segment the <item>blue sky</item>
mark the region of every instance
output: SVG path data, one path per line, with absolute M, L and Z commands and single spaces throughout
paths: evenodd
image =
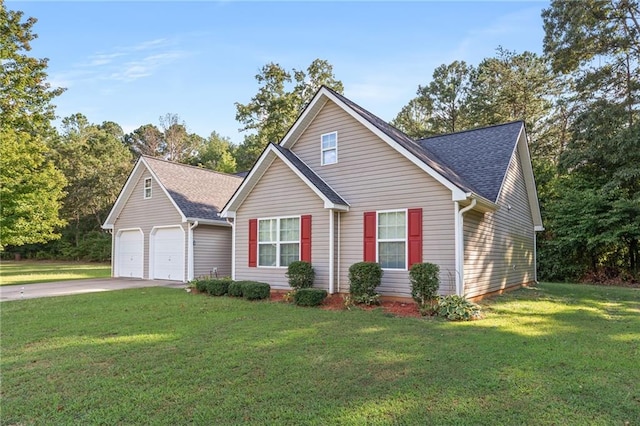
M 316 58 L 326 59 L 333 65 L 335 76 L 344 83 L 346 96 L 385 120 L 391 120 L 414 95 L 419 84 L 428 84 L 435 66 L 461 59 L 475 65 L 484 58 L 493 56 L 498 46 L 521 52 L 527 50 L 541 54 L 543 33 L 540 11 L 549 5 L 547 1 L 456 2 L 235 2 L 99 2 L 5 1 L 6 8 L 21 11 L 38 19 L 33 31 L 39 36 L 32 44 L 32 56 L 49 58 L 49 80 L 53 85 L 68 88 L 55 102 L 58 116 L 64 117 L 79 112 L 87 116 L 90 122 L 115 121 L 127 132 L 147 123 L 159 125 L 159 117 L 169 113 L 178 114 L 189 130 L 204 137 L 215 131 L 237 143 L 243 140 L 235 114 L 235 102 L 248 103 L 259 87 L 254 77 L 265 63 L 275 62 L 287 69 L 304 69 Z

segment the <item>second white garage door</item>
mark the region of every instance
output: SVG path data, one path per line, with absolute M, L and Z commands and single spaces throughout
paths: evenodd
M 157 229 L 152 233 L 153 245 L 153 273 L 152 275 L 153 279 L 162 279 L 184 281 L 184 267 L 185 263 L 184 250 L 184 230 L 180 227 L 172 227 L 170 228 L 161 228 Z

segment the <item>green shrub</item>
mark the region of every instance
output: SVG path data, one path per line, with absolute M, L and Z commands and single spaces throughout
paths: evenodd
M 209 280 L 205 278 L 200 278 L 193 281 L 191 282 L 195 284 L 195 286 L 196 290 L 201 293 L 207 292 L 208 288 L 208 284 Z
M 295 289 L 309 288 L 312 287 L 315 276 L 315 272 L 310 262 L 302 261 L 293 261 L 288 267 L 286 275 L 290 286 Z
M 229 285 L 232 281 L 230 279 L 223 278 L 219 279 L 213 279 L 207 280 L 207 292 L 212 296 L 222 296 L 227 294 Z
M 412 265 L 409 275 L 410 277 L 412 293 L 412 297 L 419 305 L 420 309 L 429 309 L 433 310 L 434 301 L 436 298 L 439 287 L 439 266 L 431 263 L 417 263 Z
M 383 272 L 379 264 L 371 262 L 360 262 L 352 265 L 349 269 L 350 293 L 354 301 L 358 303 L 375 304 L 379 303 L 379 296 L 375 290 L 381 283 L 381 279 Z
M 242 297 L 243 295 L 243 285 L 242 287 L 243 282 L 241 281 L 231 281 L 233 282 L 229 283 L 228 290 L 227 292 L 229 296 L 238 297 Z
M 437 307 L 436 306 L 437 315 L 452 321 L 468 321 L 480 318 L 481 312 L 479 306 L 460 296 L 454 295 L 440 296 Z
M 297 290 L 293 297 L 294 303 L 299 306 L 316 306 L 320 305 L 327 296 L 327 291 L 322 289 L 312 288 L 302 288 Z
M 242 284 L 242 289 L 243 297 L 248 300 L 256 300 L 265 299 L 269 298 L 270 294 L 270 285 L 266 283 L 259 282 L 253 281 L 243 281 Z

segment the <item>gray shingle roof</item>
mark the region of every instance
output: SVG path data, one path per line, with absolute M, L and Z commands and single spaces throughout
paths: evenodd
M 417 141 L 423 148 L 434 154 L 443 162 L 452 169 L 457 171 L 458 175 L 476 189 L 477 193 L 491 201 L 496 201 L 519 136 L 523 124 L 522 120 L 509 123 L 438 136 L 431 137 Z
M 291 151 L 277 144 L 270 144 L 281 153 L 296 167 L 298 171 L 308 179 L 317 189 L 321 191 L 323 195 L 333 203 L 348 206 L 348 203 L 338 194 L 321 178 L 312 170 L 296 155 Z
M 204 220 L 225 220 L 219 217 L 219 213 L 241 183 L 243 178 L 236 176 L 187 165 L 166 161 L 144 155 L 144 159 L 174 201 L 185 217 Z
M 327 89 L 358 114 L 427 165 L 465 192 L 473 192 L 491 201 L 495 202 L 505 175 L 523 123 L 520 121 L 427 138 L 415 141 L 398 129 L 328 87 Z

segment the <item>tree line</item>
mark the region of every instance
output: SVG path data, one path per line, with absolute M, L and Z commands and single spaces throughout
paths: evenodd
M 546 280 L 581 280 L 611 282 L 637 282 L 639 277 L 640 199 L 640 13 L 638 0 L 595 1 L 591 2 L 553 1 L 542 13 L 545 34 L 542 55 L 497 48 L 494 56 L 482 60 L 476 67 L 459 60 L 436 67 L 430 79 L 416 89 L 416 94 L 390 123 L 412 137 L 419 138 L 523 119 L 527 129 L 545 230 L 538 238 L 539 278 Z M 342 93 L 345 89 L 327 60 L 315 59 L 307 68 L 287 70 L 276 63 L 266 64 L 255 77 L 258 91 L 247 103 L 235 103 L 236 117 L 245 136 L 238 146 L 214 131 L 206 138 L 189 132 L 177 114 L 167 113 L 156 124 L 146 123 L 127 135 L 117 123 L 92 124 L 80 113 L 64 118 L 60 129 L 53 128 L 54 98 L 64 90 L 50 87 L 46 80 L 47 60 L 29 57 L 29 42 L 35 38 L 33 17 L 24 20 L 21 11 L 8 11 L 2 3 L 1 25 L 2 61 L 0 97 L 0 123 L 2 182 L 1 246 L 5 253 L 19 252 L 33 256 L 107 260 L 110 255 L 110 237 L 99 229 L 138 156 L 148 155 L 228 173 L 249 170 L 268 142 L 279 142 L 321 84 Z

